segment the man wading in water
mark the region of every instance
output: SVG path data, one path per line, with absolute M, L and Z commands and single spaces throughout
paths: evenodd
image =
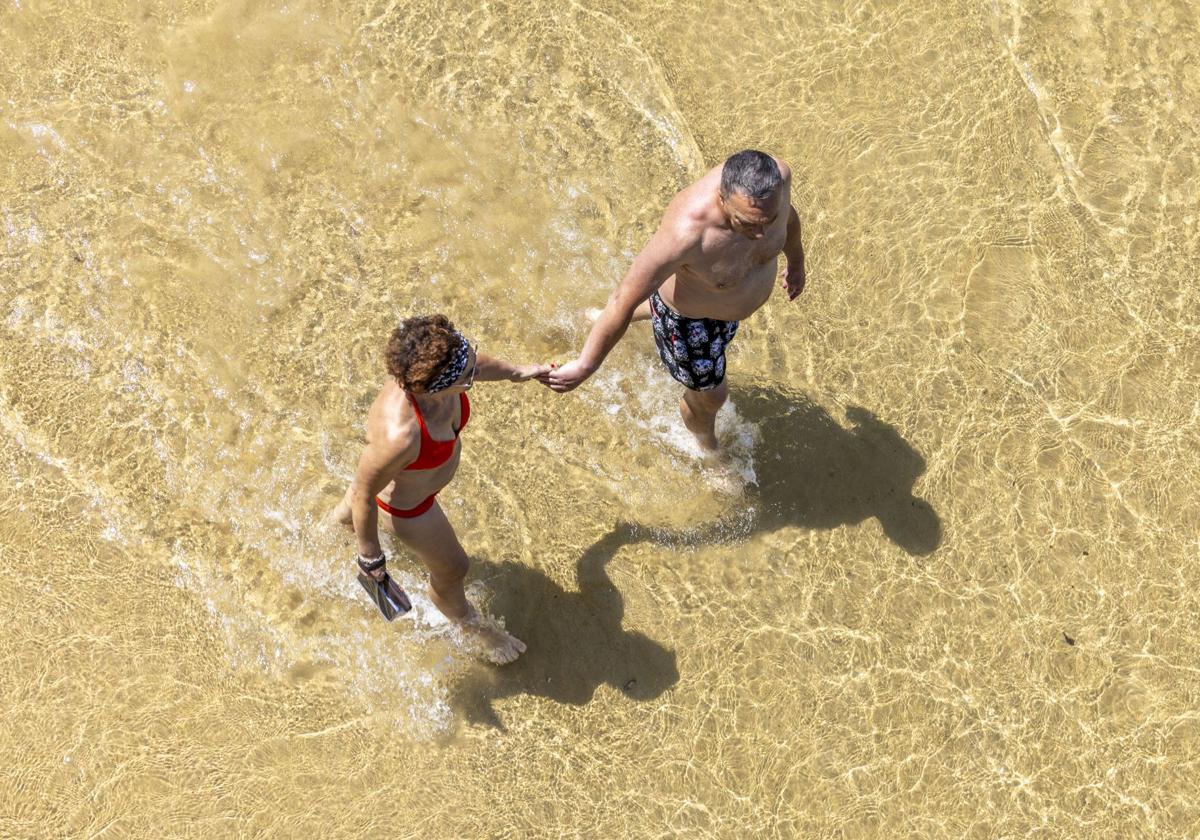
M 576 388 L 598 369 L 633 320 L 651 319 L 659 354 L 671 375 L 686 388 L 680 403 L 681 417 L 707 456 L 718 452 L 714 418 L 729 395 L 725 378 L 725 350 L 737 331 L 739 321 L 759 309 L 771 294 L 776 274 L 776 257 L 783 252 L 788 262 L 783 284 L 791 301 L 805 288 L 805 270 L 799 217 L 790 202 L 791 170 L 785 163 L 757 150 L 739 151 L 675 196 L 668 206 L 657 231 L 640 252 L 598 316 L 577 359 L 538 378 L 558 393 Z
M 467 392 L 476 381 L 527 381 L 549 371 L 548 365 L 517 365 L 480 354 L 442 314 L 405 319 L 392 334 L 385 349 L 389 379 L 369 409 L 365 447 L 350 487 L 332 515 L 336 521 L 352 529 L 358 540 L 359 581 L 388 621 L 410 610 L 408 598 L 386 571 L 386 557 L 379 543 L 378 528 L 379 518 L 429 570 L 429 597 L 440 612 L 483 646 L 486 656 L 500 665 L 511 661 L 527 648 L 520 640 L 481 618 L 465 596 L 463 582 L 470 562 L 436 497 L 452 479 L 461 456 L 460 436 L 471 415 Z

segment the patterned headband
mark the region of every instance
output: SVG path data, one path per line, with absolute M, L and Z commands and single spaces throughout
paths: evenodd
M 457 347 L 453 350 L 447 366 L 425 388 L 426 393 L 436 393 L 453 385 L 462 375 L 466 368 L 469 355 L 469 345 L 467 340 L 461 333 L 455 332 L 454 335 L 458 342 Z

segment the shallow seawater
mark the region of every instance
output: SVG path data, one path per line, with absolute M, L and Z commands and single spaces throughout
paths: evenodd
M 580 3 L 6 2 L 0 10 L 0 707 L 0 836 L 14 836 L 803 837 L 1190 836 L 1200 822 L 1200 297 L 1194 275 L 1200 252 L 1200 59 L 1196 8 L 1185 2 L 840 3 Z M 719 423 L 741 491 L 700 467 L 645 324 L 635 325 L 599 374 L 571 396 L 504 382 L 477 387 L 460 476 L 440 497 L 474 563 L 469 592 L 530 648 L 504 670 L 478 663 L 422 596 L 420 568 L 401 552 L 397 575 L 417 597 L 413 618 L 382 623 L 354 582 L 352 540 L 321 525 L 355 467 L 366 409 L 384 377 L 380 348 L 399 316 L 441 310 L 490 353 L 521 361 L 567 361 L 676 189 L 746 146 L 769 150 L 794 165 L 810 285 L 794 304 L 779 293 L 743 327 L 730 353 L 732 401 Z

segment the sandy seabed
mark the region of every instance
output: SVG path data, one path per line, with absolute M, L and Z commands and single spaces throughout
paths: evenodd
M 844 3 L 616 3 L 42 2 L 11 0 L 0 9 L 0 796 L 0 835 L 18 837 L 756 837 L 1187 837 L 1200 825 L 1200 433 L 1200 302 L 1196 288 L 1200 64 L 1195 7 L 1183 2 Z M 810 285 L 795 304 L 778 295 L 743 325 L 729 357 L 733 398 L 720 431 L 748 487 L 735 499 L 713 488 L 690 453 L 648 331 L 637 324 L 592 382 L 565 398 L 533 385 L 478 387 L 459 478 L 440 497 L 472 558 L 471 594 L 530 647 L 503 671 L 473 662 L 423 599 L 404 622 L 381 623 L 354 583 L 350 541 L 319 526 L 354 468 L 366 408 L 383 378 L 380 345 L 398 316 L 442 310 L 492 353 L 517 360 L 566 360 L 677 188 L 744 146 L 766 148 L 794 165 Z M 421 570 L 401 552 L 397 575 L 416 593 Z

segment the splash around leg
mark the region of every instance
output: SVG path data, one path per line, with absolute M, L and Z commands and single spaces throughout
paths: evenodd
M 334 509 L 330 511 L 325 520 L 326 526 L 331 530 L 335 530 L 340 527 L 353 534 L 353 520 L 350 502 L 350 494 L 348 489 L 346 494 Z
M 467 602 L 467 615 L 461 619 L 451 619 L 455 626 L 462 632 L 468 648 L 476 655 L 498 665 L 508 664 L 517 659 L 527 648 L 524 642 L 507 632 L 495 619 L 479 614 L 473 605 Z
M 681 416 L 685 426 L 694 436 L 706 461 L 715 460 L 719 453 L 719 443 L 715 429 L 717 414 L 728 398 L 728 388 L 723 380 L 717 387 L 704 391 L 688 389 L 684 393 L 679 405 Z

